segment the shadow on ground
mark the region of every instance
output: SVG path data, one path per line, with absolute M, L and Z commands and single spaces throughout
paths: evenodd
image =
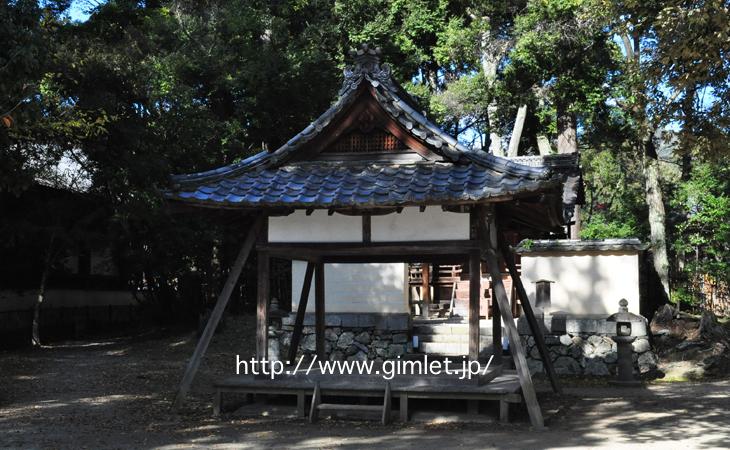
M 236 353 L 250 359 L 253 346 L 253 317 L 239 317 L 228 324 L 225 332 L 216 336 L 184 409 L 176 414 L 170 408 L 174 392 L 194 345 L 194 335 L 156 332 L 131 338 L 67 343 L 35 350 L 0 353 L 0 443 L 8 447 L 99 448 L 164 448 L 169 449 L 197 447 L 232 448 L 359 448 L 373 446 L 392 449 L 439 449 L 456 447 L 477 448 L 567 448 L 588 447 L 711 448 L 726 447 L 730 439 L 728 411 L 730 404 L 730 382 L 656 384 L 644 388 L 616 389 L 599 382 L 592 386 L 576 387 L 577 380 L 566 380 L 566 393 L 560 397 L 543 390 L 540 396 L 548 428 L 543 431 L 531 431 L 525 411 L 517 409 L 510 424 L 488 423 L 398 424 L 382 427 L 377 422 L 326 420 L 312 426 L 301 419 L 266 417 L 211 416 L 212 393 L 209 387 L 213 379 L 232 374 Z M 448 405 L 451 412 L 460 406 Z

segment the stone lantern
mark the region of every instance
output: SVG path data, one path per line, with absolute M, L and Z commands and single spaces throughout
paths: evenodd
M 628 301 L 622 298 L 619 303 L 619 312 L 612 315 L 607 318 L 607 322 L 611 323 L 615 323 L 615 336 L 611 337 L 617 344 L 617 366 L 618 370 L 617 379 L 614 383 L 625 385 L 637 385 L 641 383 L 635 379 L 633 373 L 632 342 L 636 339 L 636 335 L 646 328 L 644 318 L 628 311 Z

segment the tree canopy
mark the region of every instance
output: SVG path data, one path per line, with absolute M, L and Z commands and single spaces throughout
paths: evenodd
M 697 281 L 711 273 L 712 283 L 728 284 L 726 223 L 730 222 L 726 168 L 730 127 L 730 4 L 727 0 L 667 1 L 545 0 L 497 1 L 473 0 L 311 0 L 265 1 L 114 0 L 81 4 L 90 14 L 85 21 L 71 19 L 69 0 L 6 0 L 0 4 L 0 76 L 0 189 L 19 195 L 38 181 L 90 193 L 102 198 L 111 211 L 121 250 L 129 263 L 130 283 L 174 284 L 174 279 L 193 270 L 219 279 L 223 270 L 215 250 L 230 238 L 224 229 L 200 219 L 173 217 L 165 210 L 159 193 L 171 174 L 204 170 L 239 160 L 265 148 L 276 148 L 304 127 L 335 99 L 348 48 L 364 43 L 380 46 L 396 77 L 432 117 L 470 146 L 501 151 L 517 126 L 522 130 L 515 143 L 518 154 L 577 150 L 581 151 L 587 202 L 581 212 L 583 238 L 637 236 L 651 243 L 656 271 L 665 274 L 665 290 L 693 303 L 703 298 Z

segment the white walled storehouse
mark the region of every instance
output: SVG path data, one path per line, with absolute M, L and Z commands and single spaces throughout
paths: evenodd
M 548 240 L 526 241 L 517 247 L 516 252 L 521 256 L 522 276 L 530 301 L 536 306 L 537 282 L 541 280 L 550 283 L 550 302 L 540 308 L 547 314 L 561 314 L 577 318 L 603 318 L 617 311 L 619 299 L 628 300 L 629 311 L 640 314 L 640 257 L 645 247 L 638 239 L 606 239 L 604 240 Z

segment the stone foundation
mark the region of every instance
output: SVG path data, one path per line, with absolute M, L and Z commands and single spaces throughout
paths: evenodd
M 560 313 L 539 315 L 546 343 L 557 374 L 562 375 L 597 376 L 615 376 L 617 368 L 617 344 L 610 338 L 615 332 L 615 323 L 607 322 L 605 317 L 575 317 Z M 635 323 L 631 330 L 636 339 L 632 344 L 635 373 L 649 376 L 657 370 L 658 358 L 651 348 L 645 323 Z M 526 319 L 523 317 L 518 320 L 518 329 L 527 353 L 528 363 L 532 373 L 543 372 L 543 364 L 533 337 L 530 332 Z
M 328 360 L 368 360 L 381 361 L 398 357 L 413 351 L 410 335 L 410 317 L 406 314 L 382 314 L 345 313 L 343 314 L 326 314 L 325 349 Z M 270 355 L 278 355 L 282 359 L 287 357 L 294 328 L 295 314 L 291 314 L 282 319 L 280 327 L 274 326 L 269 328 Z M 299 349 L 297 356 L 313 356 L 316 352 L 316 341 L 313 314 L 306 314 Z
M 545 334 L 545 340 L 557 375 L 610 376 L 616 375 L 617 359 L 617 346 L 610 336 L 603 335 L 580 333 L 582 334 Z M 648 337 L 644 336 L 636 339 L 633 343 L 635 372 L 641 374 L 648 374 L 657 369 L 658 358 L 649 345 Z M 529 335 L 521 335 L 522 342 L 527 352 L 528 364 L 532 373 L 539 373 L 543 371 L 543 364 L 533 337 Z
M 412 329 L 409 314 L 369 314 L 361 313 L 337 314 L 327 313 L 326 318 L 325 349 L 328 360 L 366 360 L 381 361 L 398 357 L 413 352 L 411 339 Z M 607 323 L 604 318 L 571 318 L 548 315 L 542 318 L 543 331 L 550 356 L 558 375 L 597 376 L 615 376 L 617 368 L 617 346 L 610 336 L 612 324 Z M 641 325 L 634 327 L 636 338 L 632 345 L 635 370 L 637 374 L 650 376 L 657 370 L 658 358 L 652 349 L 645 328 Z M 269 357 L 285 359 L 288 354 L 294 326 L 295 314 L 290 314 L 269 328 Z M 543 364 L 533 337 L 523 316 L 517 323 L 532 374 L 543 372 Z M 306 314 L 298 356 L 313 356 L 316 352 L 316 343 L 313 314 Z

